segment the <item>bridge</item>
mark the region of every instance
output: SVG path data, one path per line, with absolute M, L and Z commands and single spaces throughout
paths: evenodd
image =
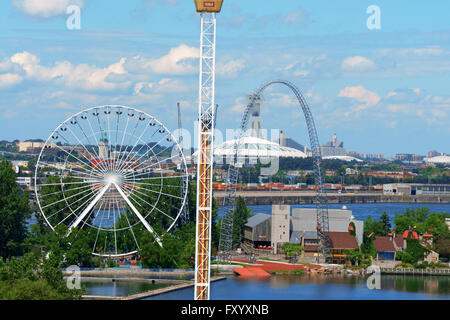
M 341 193 L 333 192 L 326 194 L 328 203 L 416 203 L 435 203 L 450 204 L 450 194 L 416 195 L 384 195 L 380 192 Z M 315 204 L 316 193 L 309 191 L 236 191 L 236 197 L 242 197 L 247 205 L 261 205 L 284 204 L 288 205 L 297 204 Z M 214 197 L 217 203 L 221 203 L 226 191 L 214 191 Z

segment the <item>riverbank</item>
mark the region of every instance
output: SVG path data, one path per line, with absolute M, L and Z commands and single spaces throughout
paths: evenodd
M 137 293 L 125 296 L 103 295 L 83 295 L 83 300 L 138 300 L 147 298 L 171 292 L 195 286 L 193 280 L 179 280 L 157 279 L 158 283 L 165 284 L 164 286 L 159 288 L 148 290 L 144 292 Z M 126 282 L 130 281 L 147 282 L 154 284 L 155 279 L 124 278 L 117 279 L 115 277 L 113 280 L 118 281 L 122 281 Z M 214 282 L 224 280 L 227 278 L 223 276 L 215 276 L 211 278 L 210 282 Z M 112 279 L 107 279 L 103 278 L 103 282 L 105 281 L 109 281 Z M 93 280 L 90 278 L 85 278 L 84 280 Z M 102 281 L 102 279 L 97 278 L 97 281 Z

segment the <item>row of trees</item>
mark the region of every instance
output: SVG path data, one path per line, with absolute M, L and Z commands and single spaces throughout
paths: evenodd
M 449 213 L 433 213 L 426 207 L 414 209 L 408 208 L 404 213 L 395 215 L 394 222 L 395 228 L 393 231 L 389 217 L 385 212 L 381 215 L 379 220 L 375 220 L 369 216 L 365 220 L 364 225 L 363 242 L 361 246 L 361 253 L 376 257 L 377 253 L 373 243 L 373 239 L 378 236 L 386 236 L 390 232 L 394 232 L 401 237 L 405 231 L 412 229 L 420 234 L 432 234 L 434 239 L 433 244 L 430 248 L 421 245 L 417 239 L 407 239 L 407 248 L 405 252 L 397 252 L 396 257 L 403 262 L 411 264 L 417 263 L 421 259 L 427 251 L 432 250 L 438 252 L 441 260 L 448 261 L 450 256 L 450 234 L 445 219 L 450 217 Z

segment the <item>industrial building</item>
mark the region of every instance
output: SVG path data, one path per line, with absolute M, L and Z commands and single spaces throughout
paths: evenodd
M 320 147 L 322 156 L 324 157 L 333 156 L 346 156 L 347 154 L 346 149 L 345 151 L 344 145 L 342 141 L 339 141 L 338 142 L 336 132 L 333 136 L 332 141 L 327 141 L 324 145 Z
M 418 195 L 422 194 L 426 195 L 435 194 L 450 194 L 450 185 L 446 184 L 415 184 L 399 183 L 394 184 L 383 184 L 383 194 L 388 195 Z
M 316 227 L 317 223 L 317 213 L 315 208 L 291 208 L 287 205 L 272 205 L 272 215 L 259 213 L 250 218 L 244 228 L 244 242 L 254 248 L 259 248 L 264 247 L 270 250 L 275 254 L 282 252 L 280 248 L 286 242 L 302 244 L 304 251 L 304 255 L 314 257 L 318 255 L 318 240 Z M 344 209 L 328 209 L 329 223 L 329 236 L 331 241 L 333 262 L 341 263 L 345 260 L 344 249 L 357 249 L 361 244 L 363 240 L 363 221 L 355 220 L 350 210 Z M 354 237 L 349 232 L 350 228 L 356 232 Z

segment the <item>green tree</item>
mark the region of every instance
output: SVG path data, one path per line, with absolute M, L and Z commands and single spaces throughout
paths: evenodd
M 51 254 L 47 256 L 37 256 L 31 253 L 27 253 L 21 258 L 12 258 L 4 261 L 0 258 L 0 300 L 67 300 L 80 299 L 84 289 L 68 289 L 61 270 L 61 261 L 58 256 Z
M 385 233 L 386 234 L 390 231 L 392 226 L 391 227 L 390 219 L 385 210 L 380 217 L 380 221 L 382 225 L 383 229 Z
M 299 244 L 297 244 L 286 242 L 281 247 L 286 256 L 290 258 L 296 258 L 300 255 L 303 250 L 303 247 Z
M 242 197 L 237 198 L 236 208 L 233 217 L 233 247 L 239 246 L 241 242 L 244 235 L 244 227 L 248 220 L 252 215 L 251 208 L 247 208 L 246 204 Z
M 0 256 L 4 258 L 21 254 L 23 241 L 26 237 L 26 219 L 29 217 L 30 213 L 28 198 L 28 193 L 22 191 L 16 183 L 16 176 L 11 166 L 8 161 L 5 160 L 0 163 Z

